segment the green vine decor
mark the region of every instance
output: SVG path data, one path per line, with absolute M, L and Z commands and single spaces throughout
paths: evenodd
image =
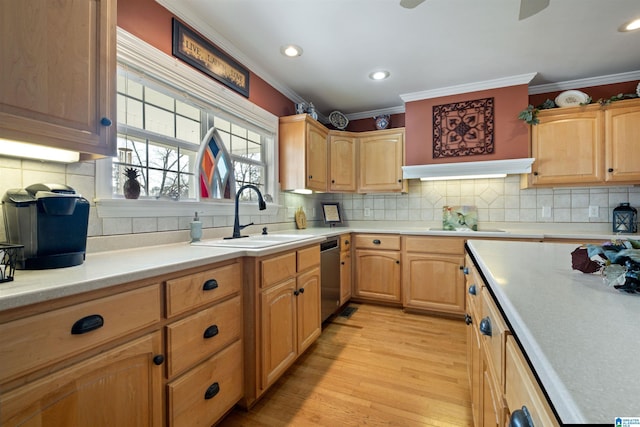
M 548 99 L 540 105 L 535 107 L 530 104 L 524 110 L 519 113 L 518 118 L 519 119 L 530 125 L 535 125 L 539 124 L 539 119 L 536 117 L 541 110 L 557 108 L 557 106 L 553 100 Z M 596 102 L 602 106 L 606 106 L 616 101 L 627 99 L 638 98 L 638 94 L 626 94 L 620 93 L 609 98 L 599 98 Z M 584 106 L 593 103 L 592 97 L 588 97 L 584 103 L 580 103 L 579 106 Z

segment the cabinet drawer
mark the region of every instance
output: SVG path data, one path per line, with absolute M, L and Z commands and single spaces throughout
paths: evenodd
M 504 345 L 505 337 L 508 332 L 507 328 L 500 312 L 497 308 L 487 288 L 486 287 L 481 290 L 482 302 L 481 318 L 479 326 L 485 351 L 487 356 L 488 361 L 492 366 L 493 372 L 495 372 L 497 382 L 501 387 L 504 383 Z M 490 333 L 486 330 L 486 325 L 489 325 Z
M 356 248 L 373 249 L 396 250 L 400 250 L 400 236 L 387 234 L 360 234 L 355 236 L 355 244 Z
M 242 282 L 242 269 L 240 261 L 235 263 L 215 268 L 205 271 L 166 281 L 167 303 L 167 317 L 171 318 L 176 315 L 209 303 L 216 301 L 240 291 Z
M 405 250 L 408 252 L 414 252 L 446 254 L 464 254 L 464 239 L 455 237 L 431 237 L 405 236 Z
M 36 315 L 0 325 L 0 334 L 3 344 L 0 354 L 0 383 L 36 369 L 41 368 L 135 331 L 150 326 L 160 321 L 160 285 L 152 285 L 146 287 Z M 72 328 L 81 324 L 81 319 L 85 320 L 85 332 L 78 330 L 72 333 Z
M 288 253 L 261 261 L 262 278 L 261 287 L 267 287 L 273 285 L 289 277 L 295 276 L 296 272 L 296 251 Z
M 169 424 L 174 427 L 191 426 L 197 425 L 206 426 L 212 425 L 228 410 L 241 399 L 243 394 L 242 341 L 237 341 L 222 351 L 168 385 Z
M 242 325 L 241 312 L 241 300 L 239 296 L 218 304 L 167 326 L 168 369 L 170 377 L 184 370 L 205 357 L 214 353 L 240 337 Z
M 301 272 L 310 268 L 320 265 L 320 249 L 319 245 L 303 249 L 297 251 L 297 271 Z
M 557 426 L 558 423 L 546 399 L 513 336 L 507 336 L 506 343 L 505 370 L 505 396 L 507 404 L 511 414 L 525 406 L 529 413 L 535 426 Z

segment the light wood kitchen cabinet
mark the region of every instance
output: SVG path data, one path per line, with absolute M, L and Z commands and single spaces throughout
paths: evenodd
M 159 426 L 163 424 L 162 407 L 163 353 L 161 336 L 158 330 L 161 318 L 160 301 L 160 287 L 158 283 L 124 291 L 115 291 L 113 295 L 97 297 L 93 294 L 84 300 L 73 297 L 51 301 L 15 311 L 0 319 L 0 335 L 4 338 L 0 348 L 0 408 L 0 424 L 4 426 L 23 425 L 33 423 L 50 426 L 105 426 L 135 423 L 142 426 Z M 130 392 L 122 394 L 122 388 L 130 388 Z M 52 310 L 47 307 L 60 307 Z
M 358 192 L 362 193 L 375 192 L 399 192 L 406 191 L 406 183 L 402 178 L 402 167 L 404 163 L 404 128 L 398 128 L 369 132 L 359 138 L 358 147 L 358 165 L 359 171 Z
M 351 234 L 344 234 L 340 236 L 340 306 L 344 305 L 345 303 L 349 301 L 352 295 L 352 268 L 351 245 Z
M 13 426 L 32 425 L 70 427 L 130 425 L 141 426 L 162 426 L 162 380 L 163 374 L 162 367 L 151 362 L 155 355 L 162 354 L 161 337 L 158 331 L 134 340 L 91 358 L 0 395 L 0 425 L 7 427 Z
M 467 342 L 468 373 L 471 390 L 473 419 L 476 427 L 509 425 L 511 416 L 522 415 L 524 405 L 535 426 L 555 426 L 559 425 L 548 402 L 507 324 L 472 259 L 467 254 L 465 258 L 466 268 L 465 272 L 467 293 L 466 305 L 467 311 L 465 318 L 468 326 Z
M 400 236 L 388 234 L 355 234 L 355 283 L 353 291 L 353 298 L 371 301 L 394 303 L 401 303 L 401 270 L 400 261 L 401 257 L 400 246 Z
M 245 283 L 254 297 L 246 298 L 244 312 L 245 355 L 245 395 L 242 405 L 249 408 L 291 365 L 319 336 L 321 331 L 320 292 L 320 245 L 314 245 L 270 256 L 253 259 L 245 271 L 245 275 L 248 279 Z
M 403 236 L 403 306 L 408 309 L 424 310 L 457 315 L 464 315 L 465 305 L 465 298 L 464 289 L 465 281 L 463 272 L 464 264 L 464 239 L 453 237 L 437 237 Z
M 638 150 L 638 141 L 640 133 L 640 99 L 614 102 L 604 110 L 605 148 L 605 164 L 606 170 L 605 181 L 613 183 L 629 183 L 636 184 L 640 183 L 640 150 Z
M 640 183 L 640 155 L 635 148 L 640 127 L 640 100 L 633 99 L 610 103 L 607 107 L 593 104 L 587 106 L 556 109 L 541 111 L 538 115 L 540 123 L 531 127 L 531 157 L 535 158 L 531 174 L 523 175 L 522 187 L 576 186 L 580 185 L 633 184 Z
M 243 281 L 242 260 L 236 259 L 218 264 L 170 279 L 165 281 L 166 297 L 166 311 L 169 321 L 165 327 L 166 345 L 168 425 L 174 427 L 198 425 L 208 426 L 214 424 L 243 397 L 243 378 L 242 304 L 241 290 Z
M 358 139 L 353 133 L 336 131 L 330 131 L 329 136 L 329 191 L 334 192 L 356 192 L 356 165 L 357 145 Z
M 280 183 L 282 190 L 307 189 L 325 192 L 328 187 L 328 129 L 305 113 L 293 116 L 281 117 L 279 121 L 279 147 Z
M 62 148 L 83 153 L 86 158 L 114 156 L 116 149 L 116 0 L 64 0 L 53 2 L 42 0 L 21 0 L 0 2 L 0 14 L 3 18 L 1 49 L 3 57 L 3 65 L 0 70 L 0 138 L 15 140 Z

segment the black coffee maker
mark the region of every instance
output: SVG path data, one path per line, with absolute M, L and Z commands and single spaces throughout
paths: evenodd
M 85 257 L 89 209 L 89 202 L 68 186 L 60 184 L 35 184 L 23 189 L 12 189 L 7 191 L 2 200 L 5 231 L 8 243 L 24 245 L 23 253 L 18 255 L 16 268 L 31 270 L 67 267 L 83 264 Z

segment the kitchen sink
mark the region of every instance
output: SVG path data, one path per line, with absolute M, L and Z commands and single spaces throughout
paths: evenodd
M 302 241 L 313 238 L 318 236 L 303 234 L 269 234 L 265 235 L 259 234 L 242 238 L 230 239 L 219 239 L 205 240 L 192 243 L 193 246 L 205 246 L 254 249 L 267 247 Z

